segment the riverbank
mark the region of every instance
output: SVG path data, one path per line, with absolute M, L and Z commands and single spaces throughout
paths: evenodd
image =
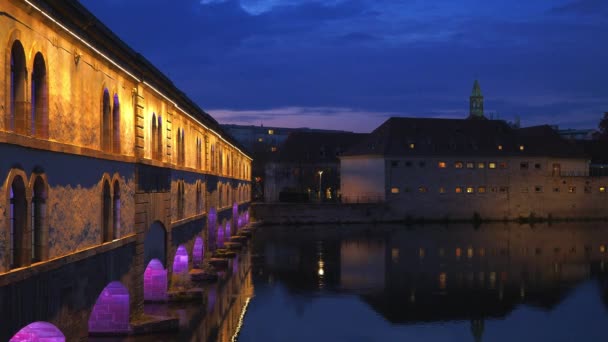
M 326 224 L 359 224 L 382 223 L 424 224 L 441 223 L 468 223 L 477 224 L 497 222 L 512 222 L 526 224 L 568 222 L 587 222 L 608 221 L 608 211 L 605 216 L 587 217 L 562 217 L 558 215 L 538 216 L 532 212 L 525 216 L 509 217 L 485 217 L 474 211 L 467 217 L 452 217 L 448 216 L 436 217 L 413 216 L 409 215 L 405 216 L 399 214 L 394 211 L 386 203 L 368 203 L 360 204 L 350 203 L 346 204 L 340 203 L 252 203 L 251 208 L 251 213 L 254 220 L 262 222 L 266 225 L 303 225 Z

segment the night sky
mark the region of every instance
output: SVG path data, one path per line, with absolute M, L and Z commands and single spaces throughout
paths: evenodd
M 281 0 L 81 0 L 83 4 L 130 46 L 142 54 L 173 80 L 176 85 L 220 122 L 272 126 L 329 128 L 368 132 L 391 116 L 462 118 L 468 116 L 468 99 L 475 78 L 479 79 L 485 98 L 486 113 L 511 121 L 519 115 L 522 125 L 557 124 L 562 128 L 595 128 L 603 112 L 608 111 L 608 0 L 600 0 Z

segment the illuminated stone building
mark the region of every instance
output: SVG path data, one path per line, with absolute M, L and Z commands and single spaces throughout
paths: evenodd
M 44 321 L 55 326 L 71 341 L 83 339 L 91 332 L 127 332 L 130 321 L 142 314 L 144 298 L 151 291 L 143 272 L 156 272 L 172 283 L 163 286 L 169 288 L 192 267 L 199 267 L 215 246 L 246 222 L 250 190 L 251 159 L 235 140 L 226 135 L 217 122 L 189 99 L 149 62 L 119 39 L 77 1 L 0 0 L 0 53 L 4 67 L 0 73 L 0 268 L 1 341 L 8 340 L 21 328 L 33 322 Z M 116 311 L 106 313 L 100 305 L 112 299 Z
M 387 202 L 396 218 L 470 219 L 475 215 L 482 218 L 505 219 L 534 216 L 551 217 L 604 217 L 608 211 L 606 203 L 608 177 L 589 177 L 590 159 L 579 145 L 561 138 L 550 126 L 515 128 L 500 120 L 487 120 L 483 115 L 483 98 L 476 81 L 471 99 L 471 113 L 467 119 L 391 118 L 376 129 L 365 139 L 341 155 L 341 187 L 343 203 Z

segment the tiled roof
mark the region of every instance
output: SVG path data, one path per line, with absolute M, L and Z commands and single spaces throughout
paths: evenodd
M 454 155 L 469 156 L 524 155 L 566 157 L 584 157 L 583 150 L 577 145 L 562 138 L 550 127 L 545 125 L 518 129 L 511 128 L 506 122 L 498 120 L 435 119 L 429 118 L 408 118 L 394 117 L 389 119 L 371 133 L 364 139 L 346 151 L 343 156 L 373 155 L 382 156 L 445 156 Z

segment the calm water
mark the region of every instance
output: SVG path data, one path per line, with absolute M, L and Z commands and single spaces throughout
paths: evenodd
M 608 284 L 605 270 L 606 248 L 608 241 L 608 226 L 603 224 L 570 224 L 526 226 L 500 224 L 483 226 L 477 229 L 470 226 L 427 226 L 421 227 L 385 226 L 300 227 L 296 228 L 268 227 L 260 229 L 255 237 L 253 249 L 253 296 L 247 310 L 239 337 L 240 342 L 255 341 L 595 341 L 606 340 L 608 321 Z
M 500 224 L 483 226 L 477 229 L 464 225 L 410 227 L 392 225 L 366 226 L 260 227 L 248 249 L 234 261 L 218 283 L 207 287 L 208 297 L 205 305 L 199 303 L 146 306 L 146 313 L 177 316 L 181 319 L 179 334 L 149 335 L 126 339 L 132 341 L 231 341 L 236 337 L 239 342 L 260 341 L 601 341 L 607 340 L 608 314 L 608 275 L 605 270 L 608 240 L 608 224 L 570 224 L 526 226 Z M 115 339 L 95 339 L 100 342 Z

